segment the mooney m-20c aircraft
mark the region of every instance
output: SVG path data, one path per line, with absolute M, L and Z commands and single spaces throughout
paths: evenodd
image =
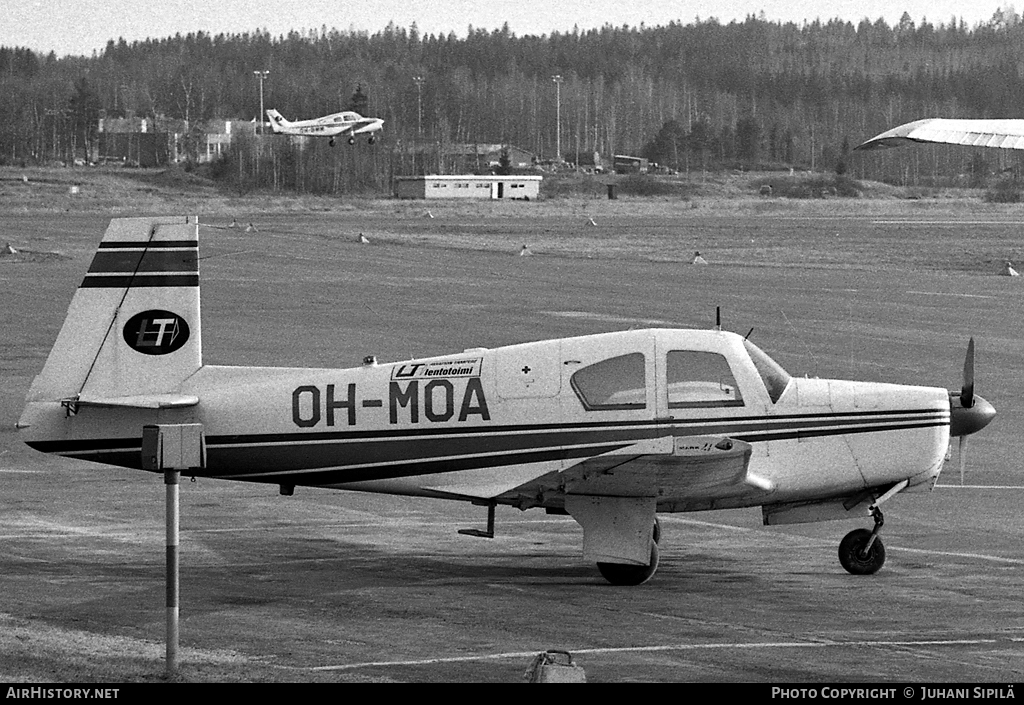
M 355 144 L 355 135 L 368 134 L 368 143 L 373 144 L 376 139 L 375 133 L 383 129 L 383 119 L 362 116 L 358 113 L 351 111 L 340 112 L 315 119 L 291 122 L 285 119 L 277 110 L 269 109 L 267 113 L 272 130 L 276 133 L 304 136 L 322 136 L 330 138 L 330 145 L 334 147 L 336 135 L 347 135 L 349 144 Z
M 200 424 L 206 464 L 184 471 L 196 476 L 276 484 L 286 496 L 302 485 L 469 501 L 488 508 L 488 529 L 462 532 L 493 537 L 494 507 L 499 504 L 571 515 L 583 528 L 583 553 L 612 584 L 640 584 L 656 572 L 660 531 L 656 513 L 759 506 L 768 525 L 852 518 L 874 519 L 874 529 L 855 529 L 840 543 L 840 561 L 851 573 L 873 574 L 884 562 L 881 506 L 900 492 L 931 489 L 942 469 L 951 438 L 984 428 L 996 411 L 973 391 L 973 340 L 969 346 L 962 390 L 793 377 L 745 337 L 721 330 L 647 329 L 535 342 L 383 364 L 371 358 L 351 370 L 206 365 L 202 360 L 197 220 L 190 217 L 113 219 L 74 298 L 64 324 L 41 373 L 33 380 L 19 427 L 26 443 L 39 451 L 131 468 L 142 468 L 143 426 L 159 424 Z

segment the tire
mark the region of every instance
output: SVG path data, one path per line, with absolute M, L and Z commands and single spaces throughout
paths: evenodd
M 613 563 L 597 563 L 598 568 L 604 578 L 613 585 L 622 586 L 634 586 L 642 584 L 649 580 L 656 572 L 659 560 L 659 553 L 657 544 L 652 541 L 651 546 L 651 559 L 649 565 L 642 566 Z
M 876 537 L 867 555 L 863 555 L 863 550 L 870 539 L 872 532 L 866 529 L 857 529 L 846 535 L 840 544 L 838 553 L 840 562 L 849 573 L 856 575 L 868 575 L 876 573 L 884 564 L 886 556 L 885 549 L 880 537 Z

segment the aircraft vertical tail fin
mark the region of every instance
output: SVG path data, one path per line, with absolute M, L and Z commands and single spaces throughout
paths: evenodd
M 202 366 L 198 257 L 198 220 L 194 217 L 119 218 L 112 220 L 86 274 L 71 303 L 62 328 L 41 373 L 32 382 L 27 401 L 104 400 L 170 393 Z
M 291 124 L 290 121 L 286 120 L 276 109 L 268 109 L 266 113 L 268 117 L 271 128 L 273 132 L 280 132 L 282 128 L 287 127 Z

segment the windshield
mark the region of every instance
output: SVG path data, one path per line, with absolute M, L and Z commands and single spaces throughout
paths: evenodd
M 777 402 L 784 392 L 790 381 L 791 377 L 782 367 L 757 346 L 745 338 L 744 343 L 758 373 L 762 379 L 773 403 Z

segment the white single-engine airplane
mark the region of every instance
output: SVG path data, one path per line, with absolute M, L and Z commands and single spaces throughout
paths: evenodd
M 874 517 L 874 529 L 854 529 L 839 545 L 840 563 L 853 574 L 875 573 L 885 560 L 880 506 L 902 491 L 930 490 L 942 470 L 950 439 L 979 431 L 995 416 L 993 407 L 973 392 L 973 339 L 968 347 L 962 390 L 792 377 L 747 338 L 723 330 L 645 329 L 535 342 L 383 364 L 371 359 L 352 369 L 209 366 L 202 361 L 197 219 L 189 217 L 113 219 L 73 300 L 66 319 L 41 373 L 34 379 L 18 426 L 27 444 L 42 452 L 141 469 L 143 425 L 201 423 L 206 465 L 185 472 L 196 476 L 276 484 L 288 496 L 299 485 L 464 500 L 488 507 L 488 529 L 462 532 L 493 537 L 494 507 L 499 504 L 571 515 L 583 528 L 583 553 L 611 583 L 634 585 L 648 580 L 658 567 L 658 513 L 761 506 L 766 525 Z
M 898 146 L 915 143 L 939 143 L 1010 149 L 1024 149 L 1024 119 L 964 119 L 928 118 L 901 125 L 880 134 L 857 146 L 855 150 L 867 150 Z
M 314 119 L 292 122 L 285 119 L 277 110 L 269 109 L 267 113 L 273 133 L 307 136 L 322 136 L 330 138 L 330 145 L 334 147 L 336 135 L 347 135 L 349 144 L 355 144 L 355 135 L 368 134 L 368 143 L 373 144 L 376 139 L 375 133 L 382 130 L 384 121 L 378 118 L 364 117 L 354 111 L 345 111 Z

